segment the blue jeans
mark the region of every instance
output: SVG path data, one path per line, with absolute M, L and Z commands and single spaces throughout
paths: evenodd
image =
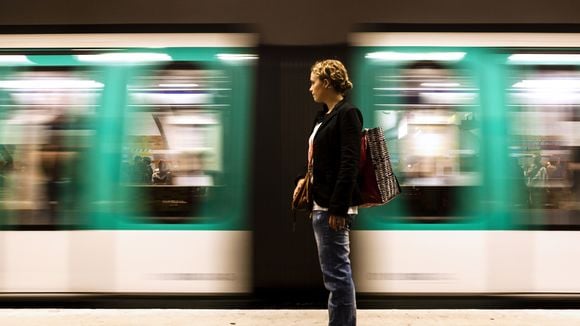
M 329 326 L 352 326 L 356 325 L 356 304 L 354 283 L 352 277 L 352 271 L 349 257 L 350 249 L 349 231 L 353 220 L 356 215 L 350 215 L 348 220 L 346 229 L 337 231 L 332 230 L 328 224 L 329 214 L 325 211 L 314 211 L 312 215 L 312 221 L 325 288 L 330 292 L 328 301 L 329 319 Z

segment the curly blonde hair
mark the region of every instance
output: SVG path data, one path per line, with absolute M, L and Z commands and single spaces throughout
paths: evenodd
M 340 61 L 331 59 L 324 60 L 318 61 L 311 67 L 311 72 L 321 80 L 329 80 L 330 84 L 333 88 L 337 92 L 344 95 L 348 90 L 352 89 L 353 85 L 349 79 L 347 71 L 344 65 Z

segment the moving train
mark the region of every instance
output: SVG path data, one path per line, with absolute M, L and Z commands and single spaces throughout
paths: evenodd
M 2 34 L 0 43 L 0 294 L 85 293 L 230 294 L 251 293 L 261 277 L 252 267 L 276 262 L 256 262 L 255 247 L 265 243 L 254 235 L 264 220 L 251 215 L 250 203 L 275 202 L 282 191 L 273 191 L 271 200 L 258 199 L 251 181 L 261 176 L 253 175 L 255 132 L 274 122 L 258 118 L 253 101 L 256 93 L 274 92 L 269 80 L 255 80 L 261 61 L 256 35 L 251 33 L 128 33 Z M 355 85 L 352 98 L 365 115 L 365 127 L 382 126 L 403 194 L 386 206 L 361 209 L 352 233 L 353 268 L 358 293 L 395 294 L 580 293 L 579 233 L 580 109 L 580 34 L 530 33 L 355 32 L 350 35 L 348 66 Z
M 353 257 L 358 291 L 369 293 L 580 293 L 580 265 L 576 258 L 580 252 L 579 175 L 580 147 L 579 116 L 580 72 L 580 34 L 501 33 L 400 33 L 362 32 L 351 35 L 359 90 L 355 100 L 371 125 L 378 125 L 384 129 L 393 163 L 404 193 L 387 206 L 365 210 L 360 215 L 353 236 Z
M 252 73 L 257 57 L 253 49 L 256 36 L 246 33 L 109 33 L 0 35 L 0 140 L 1 185 L 0 192 L 0 293 L 244 293 L 250 290 L 251 233 L 246 212 L 248 175 L 249 119 L 251 115 Z

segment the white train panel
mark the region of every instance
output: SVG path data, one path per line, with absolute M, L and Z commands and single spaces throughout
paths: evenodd
M 0 235 L 1 250 L 0 263 L 0 291 L 25 293 L 38 292 L 70 292 L 70 252 L 71 248 L 70 233 L 63 231 L 2 231 Z
M 104 292 L 114 292 L 115 288 L 115 259 L 117 247 L 117 231 L 91 230 L 89 231 L 70 231 L 71 247 L 71 268 L 70 281 L 71 291 L 79 293 Z
M 535 292 L 561 293 L 580 293 L 580 236 L 579 232 L 571 231 L 541 231 L 533 233 L 535 237 L 534 256 L 534 288 Z
M 115 266 L 116 276 L 116 286 L 115 291 L 122 292 L 161 293 L 165 292 L 184 293 L 241 293 L 250 291 L 251 276 L 250 272 L 251 232 L 247 231 L 121 231 L 117 233 L 116 260 Z
M 484 292 L 486 288 L 486 249 L 485 232 L 473 231 L 466 232 L 450 231 L 354 231 L 352 239 L 355 280 L 357 291 L 367 293 L 475 293 Z
M 488 292 L 497 293 L 524 293 L 529 292 L 533 289 L 534 275 L 534 250 L 536 239 L 534 232 L 524 231 L 486 231 L 487 254 Z

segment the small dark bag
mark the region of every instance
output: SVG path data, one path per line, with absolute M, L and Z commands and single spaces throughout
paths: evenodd
M 363 204 L 359 207 L 372 207 L 386 204 L 402 192 L 398 181 L 393 171 L 382 128 L 377 127 L 363 130 L 363 134 L 361 140 L 361 154 L 359 166 L 359 172 L 361 180 L 360 190 Z
M 311 211 L 313 203 L 312 198 L 311 190 L 312 170 L 309 168 L 304 178 L 304 182 L 299 185 L 295 196 L 293 197 L 291 205 L 292 210 L 297 211 Z

